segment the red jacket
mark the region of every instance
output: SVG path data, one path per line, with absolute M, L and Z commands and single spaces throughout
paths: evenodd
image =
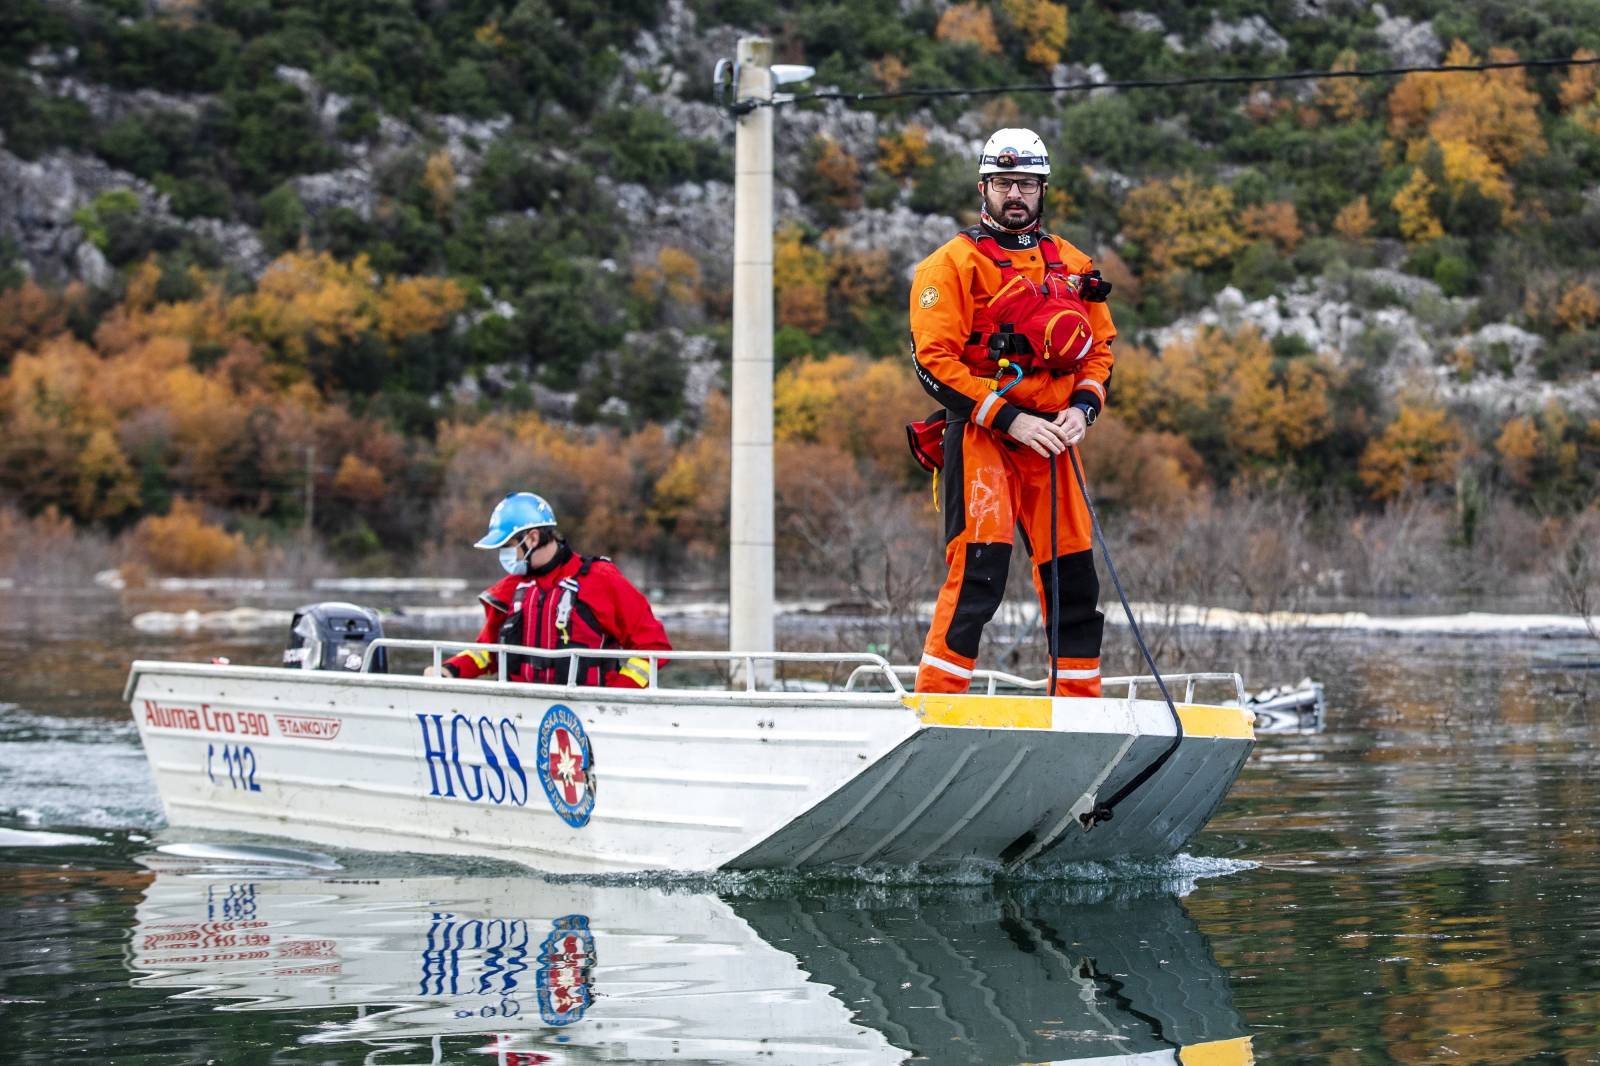
M 480 594 L 486 620 L 476 639 L 480 643 L 517 644 L 534 648 L 618 648 L 643 651 L 671 651 L 670 642 L 644 596 L 605 557 L 586 558 L 564 550 L 566 556 L 543 575 L 507 576 Z M 643 658 L 618 659 L 601 655 L 580 658 L 579 684 L 645 688 L 648 682 L 648 662 Z M 569 660 L 512 655 L 507 666 L 508 680 L 560 684 L 567 682 Z M 451 658 L 445 663 L 464 679 L 498 672 L 496 653 L 470 649 Z

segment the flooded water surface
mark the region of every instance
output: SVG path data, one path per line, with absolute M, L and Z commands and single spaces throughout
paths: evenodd
M 1327 685 L 1323 732 L 1263 734 L 1240 780 L 1208 828 L 1173 862 L 931 882 L 876 874 L 865 880 L 749 876 L 697 882 L 548 880 L 501 864 L 388 854 L 310 851 L 287 842 L 168 830 L 120 690 L 133 657 L 270 662 L 280 634 L 222 627 L 140 631 L 98 597 L 44 601 L 9 595 L 0 641 L 0 909 L 0 1062 L 221 1063 L 984 1063 L 1600 1063 L 1600 681 L 1551 657 L 1582 645 L 1475 638 L 1330 641 L 1315 652 L 1253 659 L 1247 680 L 1256 687 L 1313 674 Z

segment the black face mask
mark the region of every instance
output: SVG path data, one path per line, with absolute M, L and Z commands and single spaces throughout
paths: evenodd
M 533 576 L 540 576 L 550 572 L 560 566 L 571 557 L 572 552 L 563 540 L 557 551 L 548 563 L 542 566 L 535 567 L 530 563 L 528 573 Z M 530 555 L 552 541 L 558 539 L 549 529 L 542 529 L 538 541 L 530 551 Z

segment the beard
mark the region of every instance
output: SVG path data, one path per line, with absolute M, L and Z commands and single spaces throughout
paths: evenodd
M 986 191 L 983 198 L 985 208 L 989 215 L 995 222 L 1009 230 L 1018 231 L 1029 229 L 1039 222 L 1042 210 L 1043 196 L 1041 192 L 1039 203 L 1031 207 L 1020 197 L 1013 193 L 1001 195 Z

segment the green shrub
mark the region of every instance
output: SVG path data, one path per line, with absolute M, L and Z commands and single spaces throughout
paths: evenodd
M 438 110 L 476 118 L 488 118 L 500 112 L 499 103 L 488 80 L 477 63 L 470 59 L 462 58 L 452 65 L 439 84 L 433 103 Z
M 186 25 L 167 19 L 139 18 L 110 26 L 105 41 L 105 77 L 114 84 L 129 87 L 151 87 L 173 93 L 206 93 L 220 90 L 230 77 L 239 42 L 236 34 L 213 23 L 199 21 Z
M 1261 299 L 1273 293 L 1294 280 L 1295 274 L 1292 264 L 1278 253 L 1269 241 L 1255 241 L 1234 258 L 1230 281 L 1250 299 Z
M 87 107 L 76 100 L 55 97 L 39 91 L 21 74 L 0 67 L 0 129 L 4 134 L 4 149 L 26 160 L 32 160 L 55 148 L 78 149 L 85 145 L 92 123 Z
M 167 175 L 159 175 L 155 183 L 169 198 L 169 204 L 173 213 L 182 218 L 208 217 L 222 219 L 232 218 L 234 212 L 234 202 L 229 187 L 219 179 L 208 177 L 173 179 Z
M 233 163 L 245 185 L 252 190 L 263 191 L 294 175 L 326 169 L 337 161 L 337 154 L 323 143 L 311 110 L 299 90 L 283 82 L 269 81 L 254 89 L 229 92 L 226 97 L 227 116 L 222 126 L 230 134 Z
M 303 205 L 292 186 L 283 183 L 259 200 L 261 213 L 260 232 L 264 244 L 270 252 L 277 253 L 295 247 L 307 231 L 307 215 Z
M 621 182 L 635 182 L 656 188 L 688 181 L 726 180 L 731 174 L 731 161 L 721 147 L 709 141 L 681 137 L 664 114 L 646 108 L 626 106 L 606 112 L 597 117 L 594 125 L 597 153 L 591 153 L 588 163 Z
M 9 238 L 0 235 L 0 292 L 22 286 L 30 276 L 25 269 L 20 248 Z
M 1541 379 L 1555 381 L 1600 372 L 1600 331 L 1580 330 L 1563 334 L 1540 350 L 1535 361 L 1536 372 Z
M 1449 254 L 1440 256 L 1432 271 L 1433 280 L 1438 284 L 1445 295 L 1455 297 L 1467 295 L 1476 289 L 1477 277 L 1473 265 L 1463 256 Z
M 781 370 L 791 362 L 816 354 L 817 346 L 815 339 L 796 326 L 782 326 L 775 331 L 773 345 L 775 369 Z
M 973 161 L 941 153 L 936 156 L 933 164 L 914 172 L 909 205 L 914 211 L 943 214 L 959 218 L 965 212 L 978 210 L 979 200 Z
M 125 232 L 136 225 L 141 206 L 138 196 L 129 188 L 117 188 L 101 193 L 89 204 L 74 211 L 73 220 L 83 231 L 86 239 L 102 252 L 109 254 L 112 248 L 114 235 L 120 241 Z

